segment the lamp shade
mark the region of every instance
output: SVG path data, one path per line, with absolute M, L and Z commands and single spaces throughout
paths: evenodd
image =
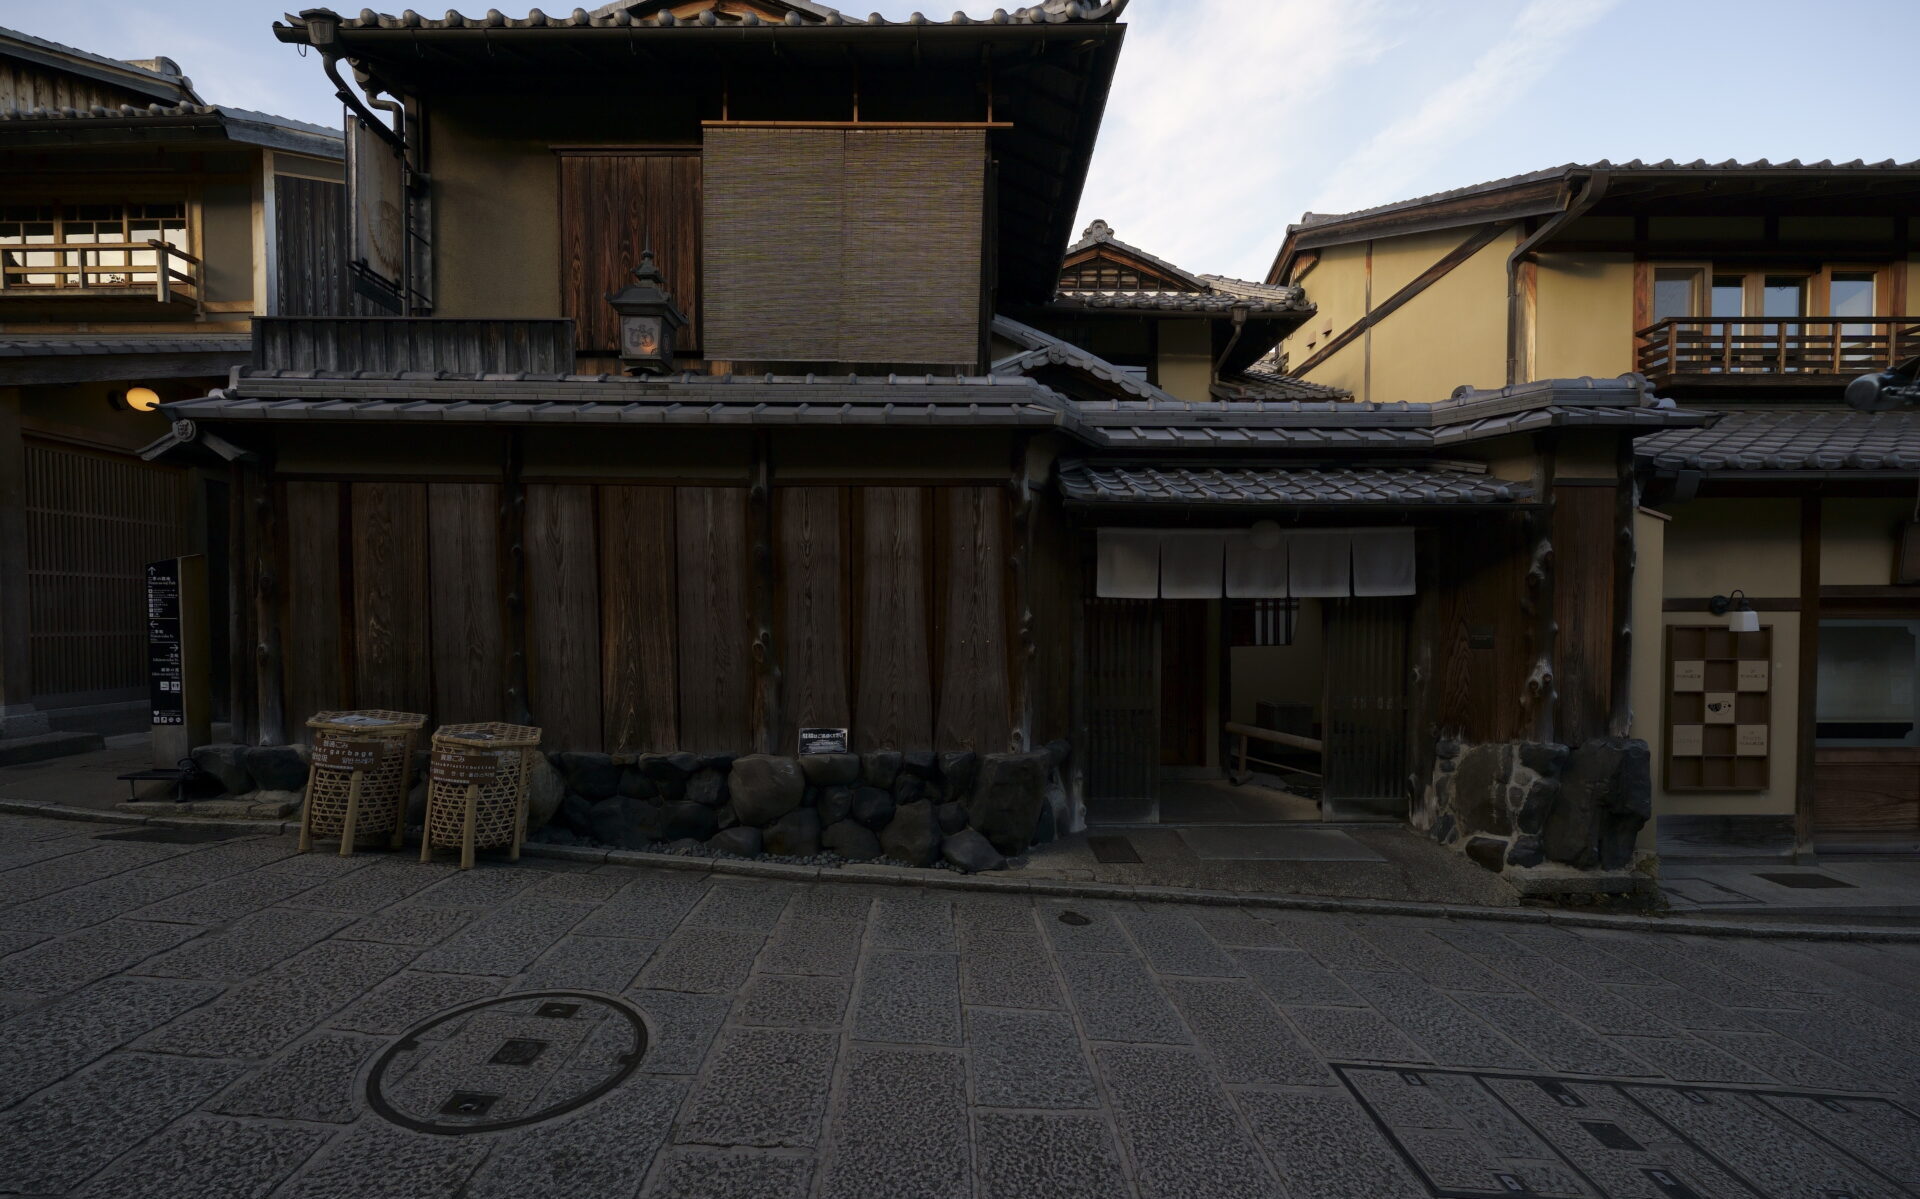
M 1739 633 L 1759 632 L 1760 624 L 1758 613 L 1750 608 L 1741 608 L 1729 611 L 1727 615 L 1729 631 Z

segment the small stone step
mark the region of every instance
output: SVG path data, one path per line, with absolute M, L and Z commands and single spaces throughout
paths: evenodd
M 104 739 L 100 734 L 91 732 L 51 732 L 43 734 L 0 739 L 0 767 L 21 765 L 56 758 L 93 752 L 104 749 Z

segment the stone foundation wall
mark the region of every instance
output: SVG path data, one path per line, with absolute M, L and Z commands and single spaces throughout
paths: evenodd
M 1651 815 L 1652 791 L 1649 748 L 1643 740 L 1599 737 L 1574 748 L 1552 743 L 1514 742 L 1472 744 L 1446 739 L 1436 745 L 1436 765 L 1424 799 L 1424 825 L 1436 841 L 1457 847 L 1487 869 L 1530 868 L 1551 862 L 1582 869 L 1621 870 L 1633 865 L 1636 837 Z
M 785 757 L 766 755 L 557 753 L 537 784 L 533 815 L 540 841 L 806 859 L 826 854 L 853 861 L 884 859 L 917 866 L 945 865 L 968 872 L 997 869 L 1009 858 L 1076 827 L 1078 820 L 1060 780 L 1069 749 L 1058 741 L 1041 752 L 979 755 L 970 751 L 882 751 Z

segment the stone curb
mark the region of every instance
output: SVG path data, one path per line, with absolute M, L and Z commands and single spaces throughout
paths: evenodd
M 1522 924 L 1762 939 L 1920 943 L 1920 930 L 1842 925 L 1746 924 L 1679 918 L 1639 917 L 1526 908 L 1264 894 L 1196 889 L 955 874 L 951 871 L 856 864 L 827 868 L 740 859 L 718 859 L 638 851 L 529 843 L 522 847 L 523 856 L 592 864 L 619 864 L 739 877 L 925 887 L 993 894 L 1243 907 L 1313 912 L 1481 920 Z M 197 819 L 138 815 L 22 800 L 0 799 L 0 812 L 108 824 L 216 828 L 237 833 L 289 835 L 298 833 L 299 821 Z

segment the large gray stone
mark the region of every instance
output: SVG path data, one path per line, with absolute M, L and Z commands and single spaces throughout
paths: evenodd
M 878 857 L 880 853 L 879 841 L 872 831 L 851 820 L 843 820 L 824 829 L 821 834 L 821 846 L 823 850 L 834 853 L 847 860 L 864 861 Z
M 1541 841 L 1547 858 L 1580 867 L 1604 866 L 1613 870 L 1630 864 L 1634 839 L 1651 814 L 1650 756 L 1645 742 L 1623 738 L 1595 738 L 1574 749 L 1563 772 L 1561 794 L 1545 822 Z
M 931 866 L 938 860 L 942 836 L 932 804 L 924 800 L 899 805 L 890 821 L 880 835 L 880 842 L 884 856 L 916 866 Z
M 807 783 L 819 787 L 852 784 L 859 780 L 861 773 L 861 760 L 859 755 L 850 753 L 835 754 L 805 754 L 798 759 Z
M 1472 746 L 1459 758 L 1453 781 L 1452 807 L 1460 827 L 1466 833 L 1485 833 L 1501 837 L 1511 833 L 1511 819 L 1504 797 L 1511 766 L 1512 748 L 1505 742 Z
M 595 841 L 608 846 L 636 849 L 663 838 L 663 829 L 666 823 L 665 811 L 662 805 L 649 801 L 616 796 L 593 803 L 588 818 L 588 834 Z
M 645 777 L 658 783 L 684 783 L 699 766 L 699 760 L 696 755 L 684 752 L 669 753 L 642 753 L 635 759 L 635 767 Z
M 758 857 L 763 851 L 763 840 L 761 831 L 757 828 L 745 825 L 741 825 L 722 830 L 709 839 L 708 846 L 716 850 L 742 857 Z
M 568 794 L 563 799 L 552 824 L 581 837 L 593 836 L 592 815 L 594 803 L 577 794 Z
M 728 776 L 719 769 L 704 766 L 686 781 L 685 799 L 713 808 L 720 808 L 729 800 L 730 788 Z
M 948 799 L 964 801 L 972 792 L 978 775 L 979 755 L 971 750 L 941 752 L 939 756 L 940 771 Z
M 622 768 L 614 763 L 611 755 L 594 752 L 565 752 L 554 755 L 554 764 L 565 776 L 570 789 L 590 799 L 599 800 L 612 797 L 618 792 Z
M 654 798 L 657 793 L 656 783 L 641 773 L 636 765 L 629 764 L 622 767 L 618 794 L 633 798 Z
M 256 788 L 262 790 L 300 791 L 305 787 L 309 771 L 305 747 L 292 745 L 256 746 L 247 748 L 242 761 Z
M 892 793 L 896 805 L 915 803 L 929 798 L 929 780 L 921 776 L 908 773 L 904 769 L 894 782 Z
M 1544 777 L 1553 777 L 1561 771 L 1569 755 L 1568 747 L 1560 744 L 1527 742 L 1517 746 L 1518 763 Z
M 944 838 L 941 846 L 943 858 L 951 865 L 964 872 L 975 873 L 1001 869 L 1004 865 L 1004 858 L 980 832 L 970 828 L 964 828 Z
M 1613 788 L 1609 792 L 1608 803 L 1602 814 L 1599 841 L 1600 864 L 1605 869 L 1621 869 L 1631 864 L 1638 834 L 1652 815 L 1652 790 L 1650 750 L 1645 740 L 1631 739 L 1626 741 Z
M 931 750 L 908 750 L 902 752 L 900 769 L 902 773 L 925 779 L 935 778 L 939 772 L 937 754 Z
M 729 784 L 733 805 L 742 824 L 764 827 L 801 807 L 805 789 L 805 781 L 799 764 L 792 758 L 756 754 L 739 758 L 733 763 Z
M 967 813 L 964 803 L 951 800 L 937 805 L 937 815 L 943 835 L 955 833 L 967 826 Z
M 1539 834 L 1544 827 L 1548 816 L 1560 796 L 1561 784 L 1557 778 L 1539 778 L 1529 786 L 1514 818 L 1515 825 L 1520 832 L 1527 834 Z
M 821 818 L 815 809 L 801 808 L 780 818 L 765 829 L 763 843 L 766 852 L 773 855 L 806 857 L 819 853 L 821 846 Z
M 1037 823 L 1040 809 L 1046 800 L 1045 791 L 1052 763 L 1044 752 L 989 754 L 981 758 L 978 779 L 967 805 L 970 825 L 981 833 L 1003 856 L 1024 852 Z
M 249 747 L 232 743 L 218 743 L 193 749 L 191 756 L 197 768 L 217 782 L 223 791 L 232 795 L 243 795 L 255 790 L 252 778 L 244 764 L 243 758 Z
M 1522 868 L 1540 865 L 1545 859 L 1540 836 L 1524 833 L 1515 837 L 1506 855 L 1506 864 Z
M 688 800 L 681 800 L 665 805 L 661 839 L 670 841 L 688 838 L 704 841 L 719 831 L 717 815 L 714 810 L 696 802 Z
M 1469 838 L 1464 847 L 1464 851 L 1468 858 L 1489 871 L 1499 872 L 1503 864 L 1508 846 L 1506 839 L 1481 835 L 1476 835 Z
M 887 791 L 874 787 L 863 786 L 855 789 L 852 796 L 851 818 L 870 829 L 877 831 L 885 827 L 892 819 L 896 806 L 893 797 Z
M 853 799 L 853 788 L 843 785 L 833 785 L 823 788 L 819 793 L 816 805 L 822 826 L 828 826 L 850 818 Z
M 901 752 L 893 750 L 875 750 L 862 755 L 862 780 L 866 785 L 882 789 L 890 789 L 900 770 L 903 757 Z
M 533 831 L 544 827 L 553 820 L 569 788 L 560 772 L 554 768 L 545 755 L 534 753 L 528 784 L 528 830 Z

